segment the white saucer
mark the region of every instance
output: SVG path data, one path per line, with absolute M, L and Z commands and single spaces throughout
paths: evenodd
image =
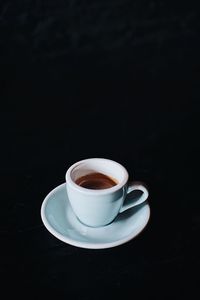
M 146 202 L 123 213 L 119 214 L 117 218 L 109 225 L 102 227 L 95 228 L 89 227 L 81 223 L 74 214 L 68 199 L 65 184 L 65 183 L 58 186 L 47 195 L 42 204 L 41 213 L 42 220 L 48 231 L 60 240 L 66 243 L 79 247 L 93 249 L 111 248 L 127 242 L 137 236 L 142 231 L 149 221 L 150 213 L 150 208 L 148 203 Z

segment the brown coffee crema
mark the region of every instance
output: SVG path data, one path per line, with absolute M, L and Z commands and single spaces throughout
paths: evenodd
M 97 173 L 92 173 L 82 176 L 77 179 L 76 179 L 75 183 L 80 186 L 84 188 L 96 190 L 107 189 L 112 187 L 118 184 L 117 180 L 111 177 L 101 173 L 99 173 L 95 172 Z

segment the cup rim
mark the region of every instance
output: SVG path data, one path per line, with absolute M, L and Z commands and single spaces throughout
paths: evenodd
M 129 176 L 127 171 L 125 167 L 119 163 L 113 160 L 104 158 L 89 158 L 77 162 L 70 166 L 66 172 L 65 178 L 66 180 L 67 185 L 68 184 L 75 189 L 84 194 L 96 195 L 100 195 L 109 194 L 115 192 L 119 190 L 124 186 L 125 186 L 128 180 Z M 85 188 L 78 185 L 72 180 L 71 175 L 72 170 L 80 164 L 92 160 L 96 160 L 109 161 L 117 165 L 122 169 L 124 173 L 124 177 L 119 183 L 114 186 L 110 188 L 104 189 L 94 190 Z

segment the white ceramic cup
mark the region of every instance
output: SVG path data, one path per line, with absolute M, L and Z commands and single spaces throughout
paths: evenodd
M 72 165 L 66 172 L 66 185 L 68 197 L 73 210 L 78 219 L 87 226 L 96 227 L 104 226 L 112 222 L 118 214 L 145 201 L 148 197 L 148 191 L 144 184 L 140 182 L 128 183 L 128 172 L 122 165 L 112 160 L 100 158 L 90 158 L 78 162 Z M 84 188 L 76 184 L 75 181 L 82 176 L 95 172 L 99 172 L 116 179 L 118 183 L 114 186 L 110 188 L 97 190 Z M 133 199 L 129 196 L 126 200 L 126 196 L 134 190 L 142 191 L 139 197 Z

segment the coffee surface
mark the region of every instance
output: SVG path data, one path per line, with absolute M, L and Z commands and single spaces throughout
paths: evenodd
M 82 187 L 89 189 L 96 189 L 94 190 L 103 189 L 107 189 L 117 185 L 117 180 L 116 180 L 113 178 L 108 176 L 101 173 L 92 173 L 90 174 L 89 174 L 82 176 L 75 181 L 76 184 Z

